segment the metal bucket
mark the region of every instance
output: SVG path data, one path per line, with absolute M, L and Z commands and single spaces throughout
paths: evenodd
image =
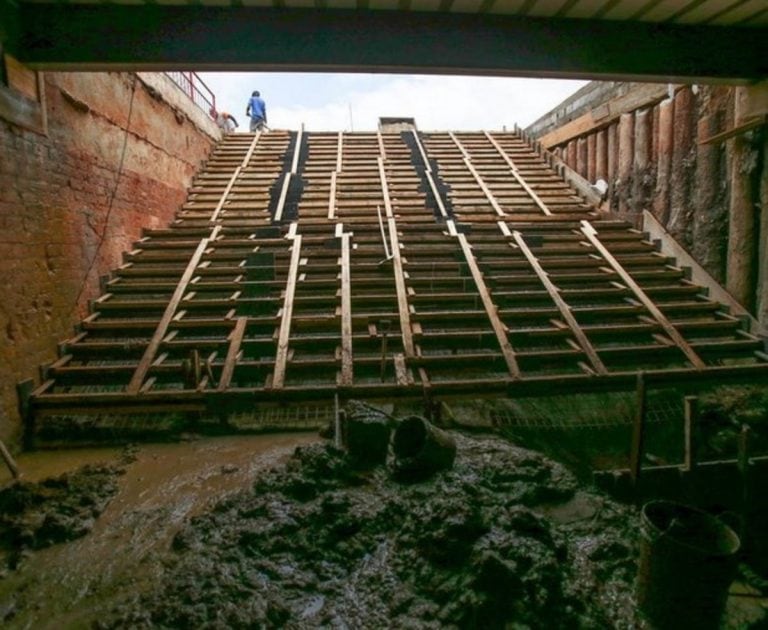
M 740 539 L 732 529 L 710 514 L 696 508 L 667 501 L 651 501 L 642 508 L 640 556 L 636 594 L 639 607 L 654 627 L 660 629 L 688 627 L 700 630 L 719 627 L 729 588 L 735 574 Z

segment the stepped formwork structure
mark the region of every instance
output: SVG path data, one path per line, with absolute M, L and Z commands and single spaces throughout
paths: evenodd
M 686 273 L 628 223 L 602 215 L 562 175 L 562 166 L 519 132 L 435 133 L 309 133 L 303 131 L 229 135 L 222 140 L 192 185 L 187 200 L 170 227 L 148 231 L 104 284 L 104 291 L 74 336 L 61 344 L 59 359 L 42 369 L 43 383 L 24 398 L 24 409 L 33 429 L 60 417 L 182 414 L 227 419 L 260 410 L 286 418 L 292 409 L 329 406 L 349 398 L 435 400 L 633 390 L 641 373 L 644 383 L 700 387 L 732 381 L 753 382 L 768 377 L 768 360 L 763 341 L 686 277 Z

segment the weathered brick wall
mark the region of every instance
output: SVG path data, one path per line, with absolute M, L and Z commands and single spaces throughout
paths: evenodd
M 88 313 L 88 301 L 99 294 L 99 277 L 121 264 L 121 256 L 141 234 L 142 228 L 167 225 L 185 198 L 190 179 L 210 150 L 213 138 L 133 73 L 46 73 L 44 82 L 49 132 L 44 136 L 0 120 L 0 253 L 2 296 L 0 303 L 0 438 L 17 444 L 21 429 L 17 408 L 16 382 L 36 375 L 39 366 L 56 358 L 56 343 L 72 335 L 73 325 Z

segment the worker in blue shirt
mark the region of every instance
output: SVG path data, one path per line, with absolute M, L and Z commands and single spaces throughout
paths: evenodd
M 260 97 L 260 93 L 256 90 L 252 94 L 251 98 L 249 100 L 246 111 L 246 116 L 250 116 L 250 131 L 253 132 L 261 130 L 266 126 L 267 119 L 266 112 L 266 106 L 264 100 Z

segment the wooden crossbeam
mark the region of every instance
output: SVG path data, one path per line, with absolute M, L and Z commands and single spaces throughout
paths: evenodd
M 351 233 L 341 233 L 341 255 L 340 259 L 341 269 L 341 371 L 340 385 L 353 385 L 353 358 L 352 335 L 351 293 L 350 248 Z
M 254 152 L 261 136 L 262 131 L 257 131 L 241 164 L 241 168 L 247 167 Z
M 511 158 L 496 140 L 492 137 L 490 133 L 486 131 L 484 136 L 489 140 L 500 155 L 506 162 L 510 168 L 513 176 L 534 202 L 542 211 L 546 216 L 551 216 L 552 214 L 548 207 L 538 195 L 528 184 L 523 178 L 514 162 Z
M 525 242 L 519 231 L 513 231 L 512 235 L 515 242 L 534 270 L 571 330 L 578 344 L 598 374 L 606 374 L 607 370 L 594 348 L 586 336 L 569 308 L 533 253 Z
M 658 323 L 664 331 L 675 343 L 685 355 L 693 366 L 698 369 L 704 369 L 706 365 L 689 344 L 661 311 L 629 274 L 599 240 L 597 231 L 587 220 L 581 220 L 581 231 L 593 246 L 619 276 L 624 284 L 630 289 Z
M 292 253 L 288 276 L 287 275 L 284 297 L 284 302 L 281 312 L 281 319 L 272 384 L 272 388 L 279 389 L 284 386 L 288 356 L 290 332 L 291 328 L 295 291 L 301 254 L 301 248 L 302 236 L 298 233 L 293 239 Z
M 218 385 L 218 391 L 225 391 L 229 386 L 232 379 L 247 325 L 248 317 L 237 317 L 235 326 L 229 336 L 229 346 Z
M 239 165 L 234 171 L 210 218 L 210 222 L 212 223 L 217 221 L 220 214 L 232 188 L 241 171 L 241 167 Z
M 171 322 L 175 316 L 179 305 L 186 292 L 187 288 L 204 253 L 210 242 L 213 242 L 218 235 L 221 226 L 216 226 L 212 231 L 209 237 L 202 239 L 188 263 L 146 349 L 126 389 L 129 394 L 136 394 L 140 391 L 145 378 L 154 360 L 158 350 Z
M 328 211 L 327 218 L 330 220 L 334 219 L 335 215 L 336 203 L 337 174 L 337 171 L 333 171 L 331 174 L 330 190 L 329 194 Z
M 506 328 L 499 317 L 496 306 L 493 302 L 474 255 L 465 235 L 457 232 L 457 238 L 486 312 L 490 321 L 509 371 L 512 378 L 520 378 L 520 371 L 514 351 L 507 337 Z

